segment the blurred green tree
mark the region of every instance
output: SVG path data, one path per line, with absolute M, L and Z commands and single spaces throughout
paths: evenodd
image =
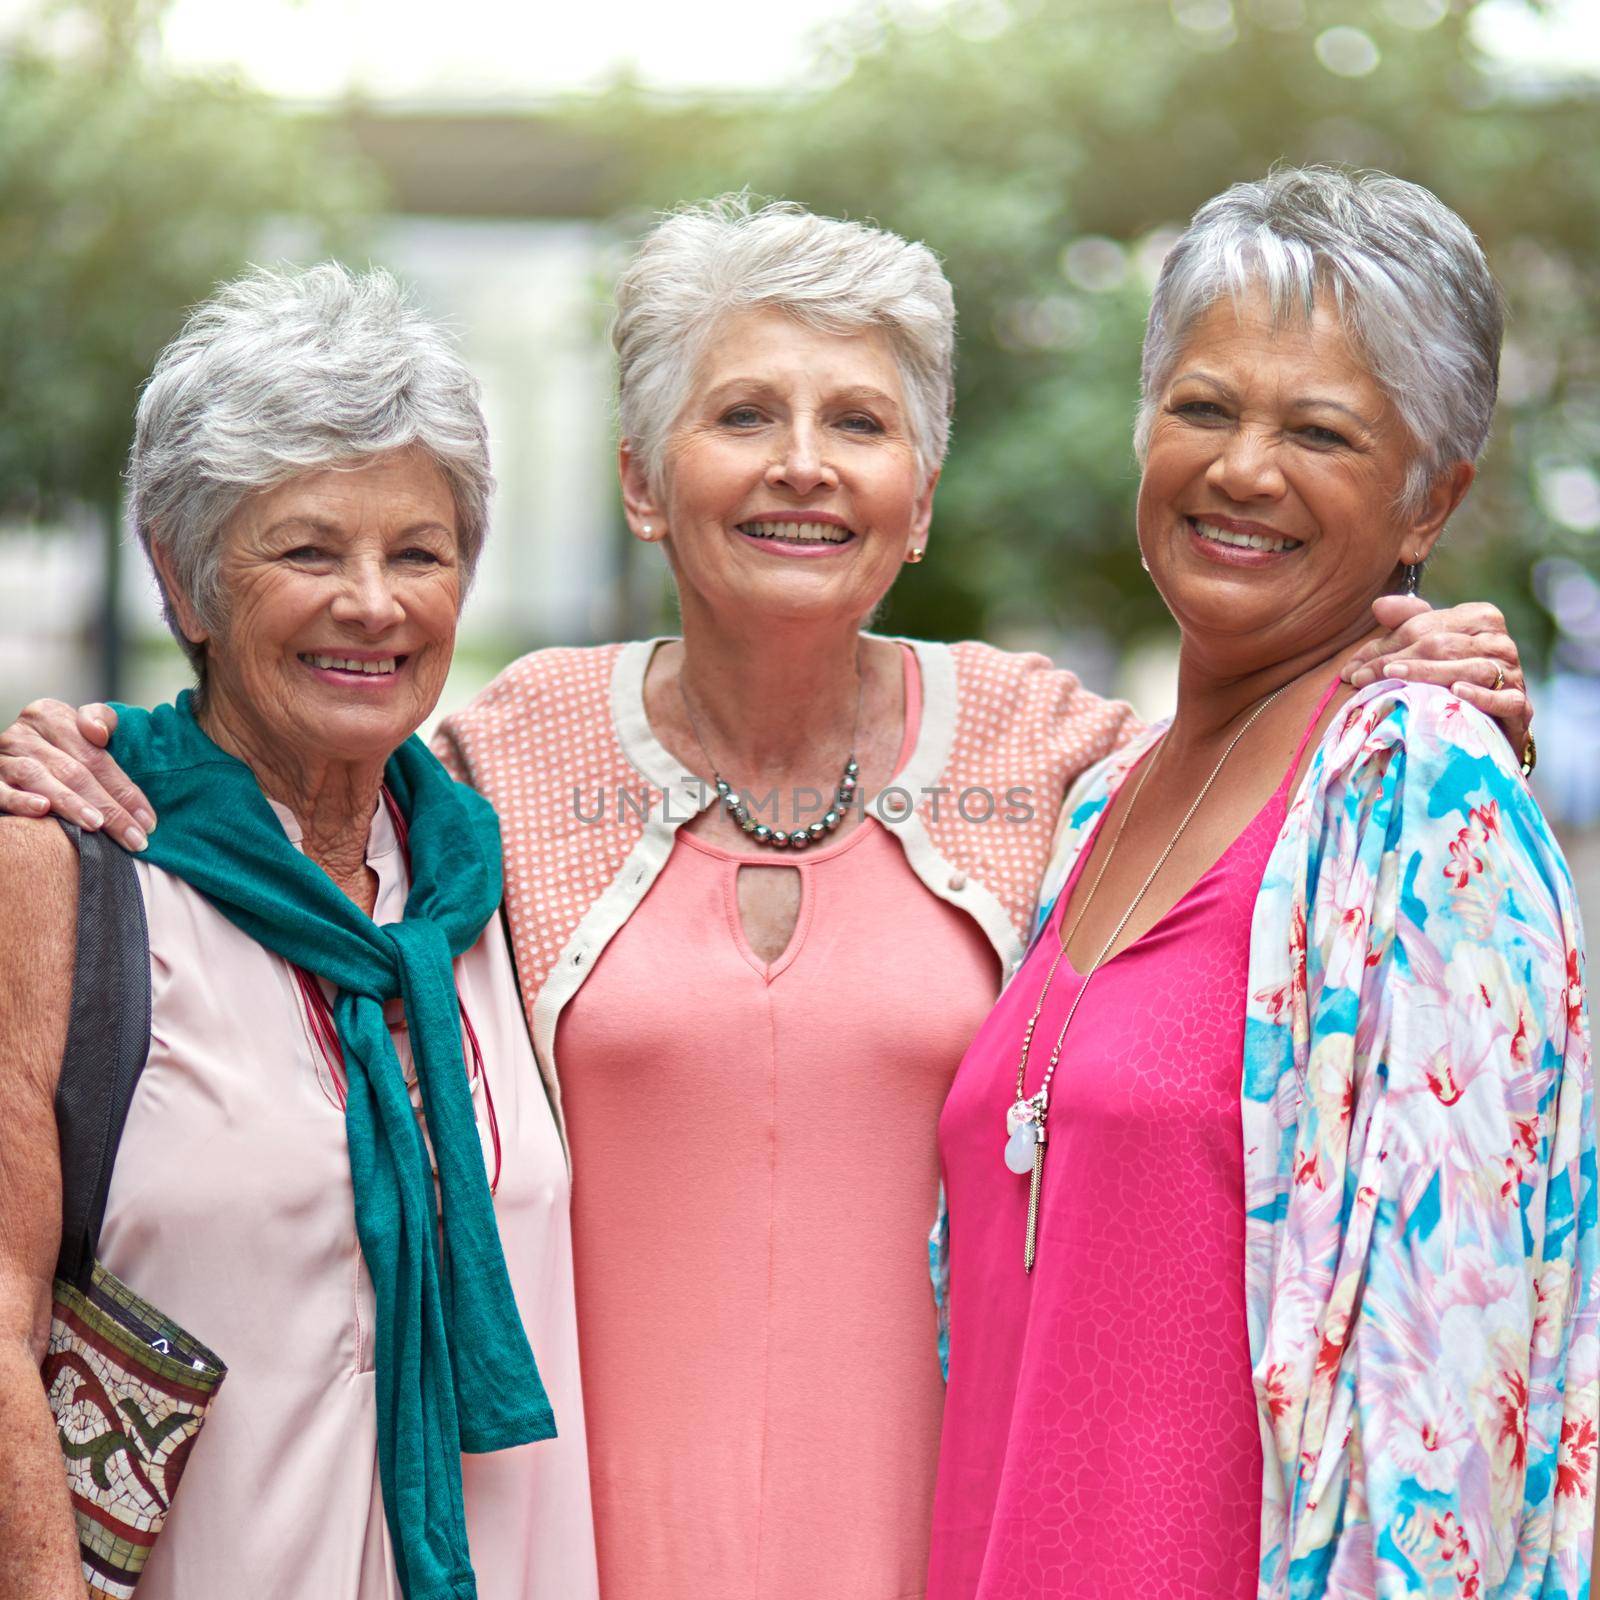
M 1600 83 L 1520 80 L 1484 56 L 1475 41 L 1469 0 L 960 0 L 946 8 L 873 5 L 824 42 L 813 91 L 751 105 L 654 103 L 626 88 L 575 114 L 628 143 L 627 185 L 610 198 L 630 216 L 731 187 L 787 196 L 833 214 L 867 217 L 932 244 L 947 262 L 962 319 L 955 445 L 942 484 L 930 561 L 896 587 L 888 624 L 914 632 L 1011 636 L 1088 625 L 1123 639 L 1166 618 L 1139 569 L 1130 530 L 1137 473 L 1129 442 L 1145 306 L 1166 242 L 1202 201 L 1280 160 L 1380 167 L 1431 187 L 1477 230 L 1512 302 L 1498 428 L 1481 477 L 1430 580 L 1434 597 L 1496 596 L 1535 655 L 1549 642 L 1550 619 L 1534 599 L 1529 572 L 1540 555 L 1595 561 L 1597 534 L 1546 490 L 1552 473 L 1600 467 L 1600 161 Z
M 108 584 L 100 622 L 102 675 L 108 692 L 116 688 L 119 651 L 115 581 L 119 491 L 138 386 L 190 306 L 262 248 L 264 224 L 284 216 L 326 250 L 349 244 L 376 199 L 372 180 L 329 123 L 302 118 L 229 80 L 180 76 L 159 66 L 154 35 L 167 0 L 76 0 L 48 8 L 32 31 L 0 47 L 0 514 L 49 518 L 75 505 L 89 507 L 106 529 Z

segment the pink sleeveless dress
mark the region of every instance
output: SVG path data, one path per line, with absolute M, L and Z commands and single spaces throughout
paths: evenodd
M 969 1048 L 939 1122 L 950 1218 L 951 1364 L 934 1513 L 927 1600 L 1255 1600 L 1263 1456 L 1251 1375 L 1244 1286 L 1243 1156 L 1240 1105 L 1250 924 L 1261 877 L 1286 813 L 1298 751 L 1282 784 L 1222 856 L 1154 927 L 1100 969 L 1073 1020 L 1052 1088 L 1035 1270 L 1024 1273 L 1023 1250 L 1030 1178 L 1011 1173 L 1001 1159 L 1023 1033 L 1060 942 L 1060 925 L 1090 851 L 1086 846 L 1047 927 Z M 1064 956 L 1036 1029 L 1026 1091 L 1036 1091 L 1055 1040 L 1083 981 Z
M 573 1214 L 579 1321 L 602 1595 L 608 1600 L 913 1600 L 922 1595 L 943 1396 L 924 1246 L 938 1186 L 934 1125 L 964 1048 L 994 1000 L 998 964 L 977 922 L 927 892 L 889 832 L 870 818 L 835 843 L 800 856 L 752 859 L 680 831 L 664 869 L 561 1017 L 558 1045 L 574 1175 Z M 768 964 L 748 946 L 738 913 L 737 872 L 787 866 L 801 873 L 802 910 L 788 949 Z M 908 661 L 905 760 L 917 733 L 915 668 Z

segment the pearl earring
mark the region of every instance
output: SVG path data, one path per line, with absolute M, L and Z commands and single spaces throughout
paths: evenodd
M 909 563 L 913 564 L 920 563 L 925 557 L 925 547 L 913 547 L 908 553 L 905 559 Z
M 642 534 L 647 538 L 653 537 L 653 525 L 649 522 L 644 522 L 641 528 Z

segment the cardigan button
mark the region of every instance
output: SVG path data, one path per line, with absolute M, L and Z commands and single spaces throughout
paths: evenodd
M 948 881 L 948 888 L 954 892 L 959 892 L 966 887 L 968 879 L 966 874 L 958 872 L 952 875 Z

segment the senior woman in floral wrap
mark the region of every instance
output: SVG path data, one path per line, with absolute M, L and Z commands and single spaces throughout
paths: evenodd
M 607 1600 L 899 1599 L 921 1593 L 943 1394 L 926 1279 L 914 1260 L 937 1190 L 934 1126 L 958 1059 L 1023 948 L 1062 795 L 1076 774 L 1137 730 L 1126 707 L 1101 701 L 1039 655 L 880 637 L 862 629 L 904 567 L 936 556 L 931 504 L 951 425 L 952 293 L 931 251 L 880 230 L 730 198 L 669 216 L 644 242 L 617 288 L 624 511 L 634 537 L 662 548 L 677 584 L 683 636 L 526 656 L 442 728 L 440 753 L 496 804 L 505 834 L 509 922 L 535 1047 L 563 1114 L 573 1165 L 579 1316 L 602 1588 Z M 1402 668 L 1491 684 L 1505 656 L 1503 707 L 1519 707 L 1514 651 L 1491 612 L 1419 619 Z M 1468 661 L 1422 660 L 1435 641 Z
M 150 1039 L 106 1196 L 98 1255 L 108 1271 L 219 1353 L 229 1370 L 139 1583 L 141 1600 L 338 1596 L 342 1600 L 594 1600 L 595 1574 L 574 1321 L 566 1162 L 529 1047 L 500 916 L 501 844 L 493 813 L 413 738 L 445 683 L 462 598 L 484 541 L 491 478 L 476 385 L 441 331 L 411 307 L 391 278 L 325 266 L 300 274 L 254 273 L 217 293 L 162 355 L 141 398 L 129 479 L 135 523 L 199 686 L 171 706 L 123 715 L 111 749 L 163 814 L 136 872 L 149 939 Z M 0 823 L 0 1190 L 5 1196 L 0 1238 L 0 1597 L 67 1600 L 84 1592 L 58 1440 L 38 1374 L 63 1208 L 53 1102 L 72 986 L 78 858 L 53 821 Z
M 1576 1598 L 1588 1594 L 1599 1399 L 1594 1108 L 1577 905 L 1564 861 L 1507 747 L 1486 718 L 1444 689 L 1382 680 L 1356 693 L 1340 677 L 1366 650 L 1374 597 L 1413 584 L 1471 483 L 1493 412 L 1501 332 L 1500 296 L 1471 232 L 1429 192 L 1385 176 L 1284 170 L 1204 206 L 1163 265 L 1144 350 L 1138 535 L 1145 563 L 1182 632 L 1177 715 L 1085 774 L 1069 801 L 1033 948 L 962 1063 L 940 1122 L 948 1201 L 949 1375 L 928 1592 L 935 1600 L 1384 1597 Z

